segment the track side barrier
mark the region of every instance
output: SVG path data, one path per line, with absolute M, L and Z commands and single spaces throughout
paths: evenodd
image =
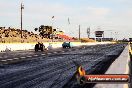
M 130 74 L 130 76 L 132 76 L 132 45 L 131 44 L 129 44 L 129 57 L 130 58 L 128 62 L 128 66 L 129 66 L 129 74 Z M 128 88 L 132 88 L 132 81 L 130 83 Z M 132 77 L 131 77 L 132 78 Z M 132 80 L 132 79 L 131 79 Z M 125 88 L 125 87 L 124 88 Z
M 9 51 L 22 50 L 27 50 L 34 49 L 34 47 L 36 43 L 0 43 L 0 52 Z M 112 42 L 90 42 L 86 43 L 76 42 L 72 42 L 73 46 L 89 45 L 105 44 L 109 44 Z M 62 47 L 62 43 L 64 42 L 44 42 L 42 43 L 46 46 L 44 47 L 48 47 L 50 44 L 53 48 L 57 48 Z

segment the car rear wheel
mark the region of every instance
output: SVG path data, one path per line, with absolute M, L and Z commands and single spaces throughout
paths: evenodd
M 39 50 L 35 48 L 35 51 L 37 51 Z

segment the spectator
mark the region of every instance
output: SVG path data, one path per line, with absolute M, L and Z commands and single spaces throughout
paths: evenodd
M 52 45 L 51 46 L 50 42 L 48 48 L 47 46 L 48 50 L 49 50 L 53 49 Z

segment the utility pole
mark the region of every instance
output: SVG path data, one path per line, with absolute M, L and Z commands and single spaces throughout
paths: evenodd
M 54 35 L 53 32 L 54 34 L 53 27 L 54 16 L 52 16 L 52 32 L 51 37 L 52 35 L 51 39 L 52 37 L 52 43 L 54 41 L 53 38 Z
M 79 41 L 80 39 L 80 24 L 79 26 Z
M 24 6 L 21 2 L 21 39 L 22 37 L 22 32 L 23 26 L 22 28 L 23 24 L 22 18 L 22 14 L 24 7 Z

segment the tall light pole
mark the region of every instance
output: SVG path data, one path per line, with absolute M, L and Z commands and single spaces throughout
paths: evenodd
M 80 24 L 79 26 L 79 41 L 80 39 Z
M 53 27 L 54 16 L 52 16 L 52 35 L 51 33 L 52 38 L 52 42 L 54 41 L 53 38 L 53 34 L 54 36 L 53 32 L 54 34 Z
M 23 29 L 22 25 L 23 23 L 22 18 L 22 14 L 24 7 L 24 6 L 21 2 L 21 39 L 22 37 L 22 27 Z

